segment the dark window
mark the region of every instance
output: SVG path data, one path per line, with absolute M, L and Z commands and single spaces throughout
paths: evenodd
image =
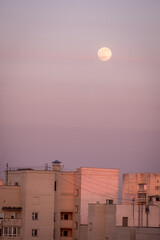
M 160 201 L 160 197 L 156 197 L 156 201 Z
M 32 237 L 34 237 L 38 236 L 38 230 L 36 229 L 32 229 Z
M 123 217 L 122 220 L 122 226 L 128 226 L 128 217 Z
M 54 185 L 54 190 L 55 192 L 57 188 L 57 184 L 55 180 Z
M 32 215 L 32 220 L 38 220 L 38 213 L 37 212 L 33 212 Z
M 138 198 L 146 198 L 146 193 L 138 193 Z
M 64 231 L 63 234 L 63 236 L 68 236 L 68 231 Z
M 68 214 L 64 214 L 64 220 L 68 220 Z

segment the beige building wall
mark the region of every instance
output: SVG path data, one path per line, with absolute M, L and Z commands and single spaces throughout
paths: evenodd
M 80 197 L 79 201 L 80 211 L 80 224 L 88 224 L 88 204 L 91 203 L 95 203 L 98 201 L 101 203 L 106 203 L 107 198 L 108 199 L 112 199 L 114 203 L 118 203 L 118 198 L 119 170 L 117 169 L 111 169 L 91 168 L 81 168 L 76 172 L 78 186 L 79 186 Z
M 132 199 L 134 198 L 135 200 L 135 204 L 148 204 L 149 196 L 160 196 L 160 173 L 141 173 L 133 174 L 135 173 L 130 173 L 128 174 L 124 174 L 123 177 L 123 188 L 122 203 L 125 204 L 131 204 L 133 203 Z M 160 204 L 160 198 L 159 201 L 156 201 L 156 204 Z
M 61 240 L 68 238 L 66 239 L 70 240 L 74 238 L 76 228 L 77 227 L 75 223 L 75 176 L 74 172 L 56 172 L 55 175 L 55 179 L 56 187 L 55 196 L 54 215 L 55 215 L 54 219 L 55 231 L 54 236 L 56 240 L 62 239 Z M 64 235 L 67 234 L 67 236 Z
M 51 171 L 46 165 L 45 171 L 41 171 L 30 169 L 26 169 L 12 170 L 8 171 L 7 180 L 8 185 L 17 185 L 17 188 L 21 188 L 20 195 L 22 202 L 22 211 L 21 215 L 22 221 L 22 236 L 23 240 L 29 240 L 34 238 L 34 233 L 40 240 L 45 239 L 65 240 L 67 236 L 68 240 L 76 239 L 79 240 L 87 240 L 88 224 L 88 203 L 95 203 L 98 201 L 105 204 L 107 199 L 112 199 L 114 203 L 118 203 L 118 193 L 119 169 L 81 168 L 74 172 L 64 172 L 61 168 L 60 162 L 57 160 L 53 162 L 52 169 Z
M 159 220 L 160 212 L 159 213 L 160 207 L 158 206 L 150 206 L 149 209 L 148 220 L 147 220 L 147 216 L 145 212 L 145 206 L 141 205 L 134 205 L 134 212 L 135 224 L 133 218 L 133 206 L 129 205 L 117 205 L 103 204 L 97 203 L 95 204 L 89 204 L 89 211 L 88 220 L 89 218 L 88 227 L 88 240 L 100 240 L 104 239 L 115 240 L 135 240 L 139 239 L 139 240 L 143 239 L 147 240 L 151 239 L 158 240 L 160 239 L 160 224 Z M 139 207 L 143 209 L 143 214 L 142 219 L 143 221 L 141 226 L 138 225 L 138 217 Z M 148 225 L 147 226 L 147 221 L 148 221 Z
M 10 171 L 8 174 L 8 182 L 12 185 L 16 183 L 20 185 L 22 190 L 22 221 L 22 240 L 28 240 L 33 239 L 33 235 L 37 235 L 38 239 L 42 240 L 45 239 L 53 239 L 54 223 L 53 224 L 54 214 L 54 188 L 55 176 L 52 172 L 48 171 L 20 170 L 22 171 Z M 34 219 L 35 214 L 39 215 Z
M 148 211 L 149 209 L 148 214 L 147 214 L 145 205 L 117 205 L 116 208 L 116 226 L 123 226 L 123 217 L 128 218 L 128 226 L 134 227 L 160 227 L 160 206 L 149 206 Z

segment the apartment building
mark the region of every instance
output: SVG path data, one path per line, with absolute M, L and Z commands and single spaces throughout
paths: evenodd
M 113 240 L 141 240 L 143 239 L 148 240 L 152 239 L 153 240 L 160 240 L 160 206 L 151 206 L 147 207 L 147 209 L 145 205 L 124 205 L 108 204 L 108 202 L 105 204 L 97 203 L 89 204 L 88 232 L 87 239 L 90 240 L 102 240 L 106 239 Z
M 19 239 L 23 239 L 21 238 L 22 224 L 22 206 L 21 195 L 21 191 L 20 187 L 16 186 L 5 186 L 1 184 L 0 187 L 0 239 L 3 235 L 3 239 L 12 239 L 10 238 Z
M 134 200 L 134 204 L 145 204 L 149 205 L 148 204 L 152 205 L 155 204 L 159 205 L 160 203 L 160 173 L 130 173 L 128 174 L 123 174 L 123 186 L 122 203 L 125 204 L 133 204 L 133 202 Z
M 119 169 L 113 169 L 85 168 L 80 168 L 75 171 L 63 171 L 60 162 L 57 160 L 52 163 L 52 170 L 46 166 L 44 170 L 24 169 L 19 169 L 6 171 L 6 186 L 0 186 L 0 196 L 5 195 L 5 199 L 11 199 L 9 200 L 1 200 L 0 211 L 1 220 L 0 231 L 0 239 L 10 239 L 10 232 L 12 232 L 12 236 L 15 239 L 31 240 L 36 238 L 40 240 L 48 239 L 62 240 L 83 239 L 83 240 L 87 239 L 88 213 L 88 203 L 94 203 L 98 200 L 105 204 L 106 199 L 112 199 L 113 203 L 118 203 L 118 189 Z M 12 192 L 15 199 L 16 200 L 12 201 Z M 15 230 L 17 235 L 14 234 Z

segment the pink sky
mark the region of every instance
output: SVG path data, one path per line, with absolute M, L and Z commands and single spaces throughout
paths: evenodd
M 0 159 L 2 168 L 8 162 L 10 166 L 41 166 L 56 159 L 60 160 L 65 166 L 74 169 L 82 166 L 112 168 L 119 168 L 123 172 L 139 172 L 148 171 L 155 172 L 160 171 L 159 159 L 160 155 L 160 45 L 160 1 L 131 1 L 123 0 L 119 2 L 115 1 L 73 1 L 34 1 L 23 2 L 15 0 L 16 1 L 4 1 L 0 3 L 0 27 L 1 31 L 0 44 L 0 109 L 1 113 L 0 124 Z M 101 62 L 97 57 L 98 48 L 105 46 L 111 48 L 113 56 L 109 62 Z

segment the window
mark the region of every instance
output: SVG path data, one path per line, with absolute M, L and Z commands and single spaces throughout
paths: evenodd
M 15 218 L 15 212 L 11 212 L 10 214 L 10 218 L 13 219 Z
M 156 201 L 160 201 L 160 197 L 156 197 Z
M 4 213 L 2 212 L 0 212 L 0 219 L 1 221 L 4 217 Z
M 21 228 L 19 227 L 3 227 L 1 233 L 1 234 L 4 238 L 5 236 L 10 237 L 20 237 L 21 233 Z
M 123 217 L 122 220 L 122 226 L 128 226 L 128 217 Z
M 138 198 L 144 198 L 142 199 L 146 198 L 146 193 L 138 193 Z
M 72 229 L 68 228 L 61 228 L 61 237 L 72 237 Z
M 72 212 L 61 212 L 61 220 L 72 220 Z
M 54 185 L 54 191 L 58 190 L 57 189 L 57 184 L 55 180 Z
M 147 189 L 147 185 L 145 184 L 139 184 L 139 191 L 143 191 Z
M 68 231 L 64 230 L 63 235 L 64 236 L 68 236 Z
M 64 220 L 68 220 L 68 214 L 64 214 Z
M 38 213 L 37 212 L 33 212 L 32 215 L 32 220 L 38 220 Z
M 37 237 L 38 235 L 38 229 L 32 229 L 32 237 Z

